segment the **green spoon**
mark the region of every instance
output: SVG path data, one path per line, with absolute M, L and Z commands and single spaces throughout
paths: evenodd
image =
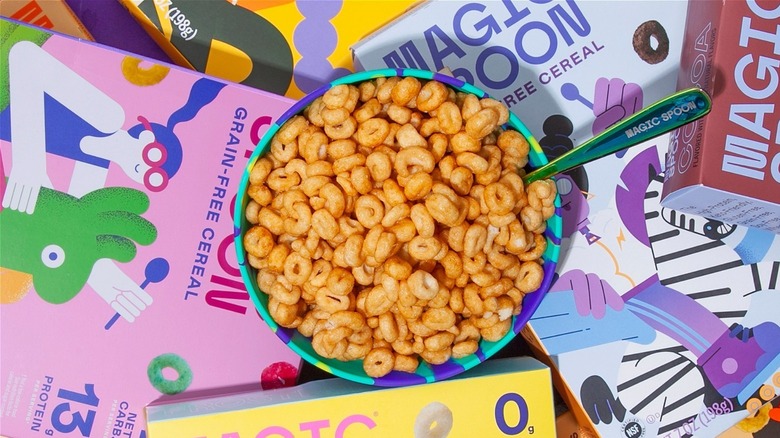
M 707 93 L 698 88 L 689 88 L 670 95 L 644 108 L 588 140 L 580 145 L 525 175 L 522 180 L 527 184 L 540 179 L 548 178 L 607 155 L 639 144 L 692 122 L 706 115 L 711 110 L 711 100 Z

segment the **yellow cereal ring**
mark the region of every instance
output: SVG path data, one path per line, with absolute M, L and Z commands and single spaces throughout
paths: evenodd
M 121 63 L 121 69 L 124 77 L 131 83 L 140 86 L 147 86 L 154 85 L 162 81 L 170 71 L 169 67 L 159 64 L 153 64 L 147 68 L 142 68 L 140 64 L 142 60 L 132 56 L 126 56 Z

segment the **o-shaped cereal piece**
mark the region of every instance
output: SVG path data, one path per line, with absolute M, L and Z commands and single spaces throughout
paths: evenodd
M 421 88 L 417 98 L 417 107 L 420 111 L 427 112 L 434 110 L 447 100 L 449 93 L 447 87 L 442 83 L 438 81 L 427 81 Z
M 465 213 L 462 217 L 458 205 L 451 199 L 445 195 L 438 193 L 431 193 L 425 200 L 425 206 L 432 217 L 438 222 L 450 227 L 456 226 L 460 223 L 462 223 L 461 217 L 465 218 Z
M 499 114 L 496 109 L 487 107 L 480 110 L 472 116 L 466 119 L 465 130 L 468 135 L 476 139 L 481 139 L 483 138 L 495 130 L 498 126 Z
M 264 258 L 270 253 L 274 246 L 274 236 L 268 229 L 262 226 L 256 225 L 246 232 L 243 239 L 244 246 L 248 253 L 259 258 Z
M 509 110 L 504 104 L 497 100 L 492 98 L 483 98 L 479 101 L 482 108 L 492 108 L 498 112 L 498 116 L 497 125 L 502 125 L 508 122 L 509 116 Z
M 125 56 L 122 61 L 121 68 L 123 75 L 130 83 L 140 86 L 148 86 L 158 84 L 166 77 L 170 70 L 167 66 L 159 64 L 152 64 L 147 68 L 140 68 L 142 60 L 139 58 L 131 56 Z
M 384 151 L 375 150 L 367 156 L 365 164 L 368 169 L 372 179 L 377 182 L 382 182 L 386 180 L 391 176 L 393 169 L 393 165 L 390 157 Z
M 446 101 L 439 106 L 436 110 L 436 118 L 438 121 L 438 126 L 442 133 L 452 135 L 460 132 L 463 125 L 463 121 L 460 110 L 454 102 Z
M 535 291 L 541 285 L 543 274 L 543 269 L 541 265 L 534 261 L 527 261 L 522 263 L 519 274 L 515 280 L 514 285 L 517 289 L 524 293 L 529 293 Z
M 150 362 L 147 368 L 147 376 L 153 387 L 162 393 L 168 395 L 178 394 L 186 390 L 192 382 L 193 375 L 190 367 L 186 361 L 179 355 L 172 353 L 166 353 L 153 358 Z M 175 371 L 178 377 L 174 380 L 169 380 L 163 374 L 164 368 L 169 368 Z
M 383 347 L 381 348 L 374 348 L 366 355 L 363 361 L 363 368 L 367 375 L 371 377 L 378 378 L 386 375 L 393 370 L 394 364 L 395 356 L 390 348 Z
M 355 281 L 351 272 L 346 269 L 339 267 L 333 267 L 328 275 L 326 285 L 328 290 L 334 294 L 341 296 L 349 294 L 353 290 Z
M 284 276 L 294 285 L 301 286 L 307 281 L 312 271 L 312 263 L 311 259 L 304 257 L 298 252 L 292 252 L 287 258 L 284 264 Z
M 413 201 L 422 199 L 429 194 L 433 186 L 433 179 L 430 173 L 418 172 L 411 175 L 404 185 L 404 194 L 408 200 Z
M 384 273 L 397 280 L 406 280 L 412 273 L 412 268 L 411 264 L 407 261 L 399 257 L 395 256 L 390 258 L 385 262 L 384 269 Z
M 337 295 L 325 287 L 323 287 L 318 289 L 315 294 L 314 301 L 316 307 L 330 314 L 349 309 L 351 302 L 350 295 Z
M 394 104 L 401 105 L 406 105 L 413 101 L 421 89 L 421 82 L 416 78 L 408 75 L 396 83 L 391 90 L 390 97 Z
M 418 204 L 413 205 L 410 211 L 410 217 L 416 229 L 419 236 L 426 238 L 433 237 L 435 230 L 435 222 L 428 210 L 423 204 Z
M 411 293 L 419 299 L 425 300 L 429 300 L 435 297 L 439 289 L 439 284 L 435 277 L 431 273 L 421 270 L 416 270 L 408 277 L 407 284 Z
M 428 327 L 435 330 L 442 331 L 448 330 L 456 324 L 457 317 L 454 311 L 448 307 L 441 307 L 439 308 L 429 308 L 423 313 L 421 318 L 423 323 Z
M 351 114 L 346 108 L 340 107 L 338 108 L 326 108 L 322 110 L 322 118 L 326 126 L 329 125 L 338 125 L 342 123 L 348 119 Z
M 332 139 L 336 140 L 341 139 L 345 139 L 350 137 L 356 132 L 357 126 L 357 122 L 354 117 L 350 116 L 346 120 L 339 124 L 335 125 L 325 125 L 323 129 L 324 129 L 326 135 Z
M 486 227 L 478 223 L 472 223 L 466 231 L 463 243 L 463 251 L 466 256 L 472 258 L 478 253 L 483 250 L 488 238 L 488 232 Z
M 349 85 L 345 84 L 340 84 L 331 88 L 324 93 L 322 97 L 322 100 L 326 107 L 332 109 L 345 107 L 349 99 L 350 91 Z
M 384 207 L 381 201 L 375 196 L 371 194 L 359 196 L 355 202 L 355 215 L 360 224 L 367 228 L 371 228 L 381 223 L 384 216 Z
M 278 141 L 283 144 L 288 144 L 293 142 L 305 128 L 309 125 L 309 121 L 302 115 L 296 115 L 291 118 L 281 126 L 275 136 Z
M 367 120 L 359 124 L 357 128 L 356 137 L 357 141 L 362 145 L 373 148 L 383 143 L 390 131 L 390 127 L 389 123 L 386 119 L 375 117 Z
M 401 125 L 395 133 L 396 144 L 402 148 L 419 147 L 423 148 L 427 147 L 427 141 L 413 125 L 406 123 L 408 124 Z
M 414 425 L 414 438 L 446 438 L 449 434 L 453 424 L 453 416 L 452 412 L 447 406 L 442 403 L 436 401 L 428 404 L 417 414 Z
M 397 204 L 387 209 L 385 214 L 381 222 L 381 225 L 386 228 L 390 228 L 401 220 L 410 216 L 410 209 L 409 204 L 404 203 L 402 204 Z
M 515 208 L 516 202 L 515 196 L 511 189 L 505 185 L 499 182 L 494 182 L 486 186 L 483 192 L 484 201 L 490 212 L 499 215 L 510 213 Z
M 382 106 L 376 98 L 372 98 L 366 102 L 358 109 L 353 113 L 353 115 L 358 123 L 361 123 L 369 119 L 378 115 L 382 110 Z
M 311 221 L 312 229 L 321 237 L 327 240 L 330 240 L 336 237 L 340 230 L 337 220 L 333 216 L 327 209 L 321 209 L 313 212 Z
M 418 235 L 413 238 L 408 244 L 407 251 L 410 256 L 419 261 L 434 260 L 441 249 L 442 245 L 441 241 L 435 237 L 425 237 Z

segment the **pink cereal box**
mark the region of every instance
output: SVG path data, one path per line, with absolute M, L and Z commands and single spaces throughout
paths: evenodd
M 0 434 L 16 437 L 79 436 L 139 438 L 146 436 L 143 410 L 150 402 L 184 396 L 283 386 L 295 383 L 300 361 L 260 319 L 242 282 L 233 246 L 232 205 L 246 159 L 266 127 L 292 104 L 287 98 L 239 85 L 7 19 L 0 20 L 0 161 L 4 176 L 0 181 L 0 350 Z

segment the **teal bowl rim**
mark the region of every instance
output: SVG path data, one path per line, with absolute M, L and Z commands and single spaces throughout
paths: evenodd
M 560 196 L 555 199 L 555 215 L 548 220 L 545 235 L 548 244 L 543 257 L 544 278 L 538 290 L 525 295 L 521 312 L 513 318 L 511 329 L 504 337 L 494 342 L 482 340 L 476 353 L 461 359 L 451 359 L 440 365 L 431 365 L 421 360 L 417 371 L 413 373 L 394 371 L 380 378 L 373 378 L 365 374 L 361 360 L 343 361 L 321 357 L 313 349 L 309 338 L 303 336 L 297 330 L 281 327 L 272 319 L 267 309 L 268 296 L 258 288 L 255 270 L 246 261 L 242 230 L 247 229 L 248 224 L 244 213 L 248 200 L 247 189 L 250 172 L 256 161 L 268 151 L 271 139 L 286 120 L 301 112 L 318 97 L 336 85 L 358 83 L 382 77 L 409 76 L 424 80 L 438 80 L 460 91 L 474 94 L 479 97 L 488 97 L 487 93 L 472 85 L 452 76 L 419 69 L 377 69 L 349 74 L 322 86 L 297 101 L 270 126 L 258 143 L 247 163 L 240 182 L 234 210 L 234 241 L 241 275 L 256 309 L 268 326 L 285 344 L 309 363 L 332 375 L 363 384 L 386 387 L 407 386 L 444 380 L 470 369 L 494 355 L 519 334 L 539 305 L 552 283 L 560 252 L 562 228 Z M 520 132 L 530 143 L 529 163 L 536 168 L 549 162 L 536 139 L 517 116 L 511 113 L 507 126 Z

